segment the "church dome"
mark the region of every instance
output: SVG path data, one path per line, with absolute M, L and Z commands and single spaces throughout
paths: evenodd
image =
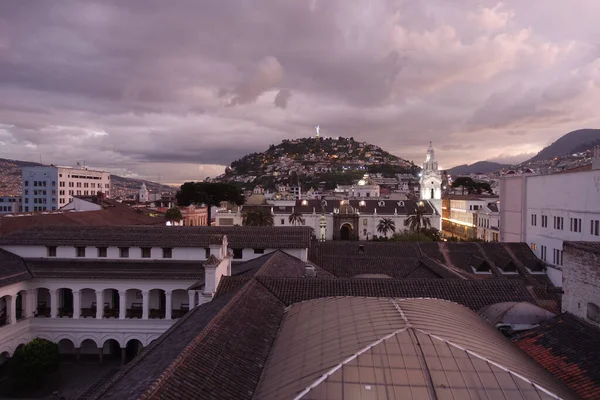
M 341 205 L 339 209 L 339 214 L 354 214 L 356 213 L 354 207 L 353 207 L 349 204 L 347 202 L 343 202 L 345 203 Z

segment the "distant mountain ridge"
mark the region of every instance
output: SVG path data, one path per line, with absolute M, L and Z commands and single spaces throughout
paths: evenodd
M 596 145 L 600 145 L 600 129 L 580 129 L 567 133 L 548 146 L 543 149 L 535 156 L 525 162 L 525 163 L 551 159 L 555 157 L 581 152 L 582 152 Z
M 30 166 L 44 166 L 44 164 L 33 162 L 0 158 L 0 195 L 9 196 L 14 196 L 21 195 L 21 190 L 22 168 Z M 176 188 L 150 181 L 139 179 L 123 177 L 111 174 L 113 196 L 124 196 L 136 194 L 144 182 L 149 190 L 159 192 L 170 192 L 175 193 Z
M 487 161 L 481 161 L 471 164 L 465 164 L 457 166 L 447 170 L 447 173 L 451 175 L 474 174 L 480 173 L 483 174 L 494 172 L 500 169 L 507 167 L 511 165 Z

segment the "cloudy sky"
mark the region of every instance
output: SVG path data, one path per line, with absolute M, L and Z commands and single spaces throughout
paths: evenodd
M 285 139 L 312 135 L 318 123 L 324 136 L 345 136 L 374 143 L 397 155 L 421 163 L 428 141 L 433 140 L 442 168 L 484 159 L 522 161 L 572 129 L 600 127 L 600 32 L 598 0 L 531 0 L 527 1 L 447 0 L 238 0 L 216 1 L 188 0 L 22 1 L 0 2 L 0 157 L 28 160 L 71 165 L 81 161 L 119 173 L 172 183 L 218 175 L 234 159 Z

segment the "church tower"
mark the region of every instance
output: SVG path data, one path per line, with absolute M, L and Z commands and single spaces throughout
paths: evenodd
M 420 179 L 420 199 L 429 201 L 436 209 L 440 216 L 442 215 L 442 202 L 441 198 L 442 192 L 442 179 L 441 174 L 438 168 L 438 163 L 435 157 L 435 153 L 431 141 L 427 150 L 426 157 Z M 441 229 L 441 226 L 436 228 Z M 440 219 L 440 225 L 441 223 L 441 217 Z

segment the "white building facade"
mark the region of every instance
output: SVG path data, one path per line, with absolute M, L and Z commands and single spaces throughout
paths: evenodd
M 502 178 L 500 189 L 500 215 L 501 219 L 500 240 L 506 242 L 527 242 L 538 257 L 549 265 L 548 276 L 557 287 L 562 285 L 563 241 L 600 241 L 600 162 L 595 162 L 592 168 L 586 171 L 566 172 L 548 175 L 521 175 Z
M 212 299 L 222 276 L 231 275 L 232 262 L 255 258 L 265 254 L 268 246 L 264 239 L 269 237 L 275 248 L 279 242 L 276 228 L 244 228 L 228 230 L 235 240 L 231 243 L 222 228 L 198 227 L 156 227 L 54 227 L 18 232 L 0 238 L 0 354 L 2 359 L 12 356 L 17 347 L 37 337 L 59 343 L 62 354 L 83 355 L 114 355 L 114 348 L 120 348 L 124 361 L 126 349 L 132 345 L 139 350 L 160 336 L 179 318 L 195 307 Z M 289 254 L 307 257 L 309 238 L 307 228 L 293 228 L 294 233 L 284 227 L 283 234 L 288 240 L 285 246 Z M 244 237 L 255 247 L 245 248 Z M 290 237 L 302 237 L 296 243 L 288 241 Z M 244 256 L 236 260 L 238 249 Z
M 58 210 L 72 201 L 73 196 L 92 196 L 101 191 L 106 198 L 110 197 L 111 189 L 110 172 L 92 170 L 85 167 L 78 167 L 37 166 L 33 167 L 22 167 L 22 212 Z
M 20 212 L 22 207 L 21 204 L 22 199 L 18 196 L 0 196 L 0 214 L 16 213 Z

